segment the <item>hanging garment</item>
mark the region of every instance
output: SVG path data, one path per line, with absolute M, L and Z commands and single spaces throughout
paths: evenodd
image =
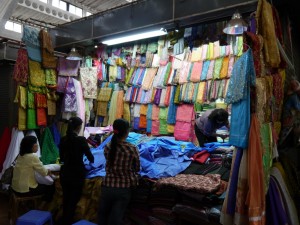
M 49 128 L 47 127 L 46 127 L 42 135 L 41 140 L 42 152 L 41 161 L 42 161 L 44 165 L 53 164 L 55 164 L 59 156 L 59 151 L 55 143 L 54 142 L 53 137 Z
M 229 85 L 227 95 L 226 93 L 225 103 L 229 104 L 230 102 L 232 105 L 231 115 L 230 132 L 230 143 L 235 146 L 243 148 L 247 148 L 248 144 L 249 131 L 250 123 L 250 85 L 255 86 L 255 73 L 254 68 L 253 57 L 251 49 L 248 49 L 236 62 L 233 69 L 232 74 Z
M 223 57 L 223 58 L 220 74 L 220 79 L 223 79 L 227 77 L 229 62 L 229 57 Z
M 77 110 L 76 92 L 76 90 L 74 84 L 74 80 L 71 76 L 70 79 L 68 81 L 65 91 L 63 102 L 63 112 L 76 112 Z
M 45 72 L 42 68 L 40 63 L 35 61 L 29 60 L 29 89 L 33 91 L 34 92 L 38 92 L 43 93 L 45 92 L 46 82 Z

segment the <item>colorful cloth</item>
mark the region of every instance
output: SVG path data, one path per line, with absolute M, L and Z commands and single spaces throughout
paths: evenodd
M 28 54 L 26 49 L 20 48 L 18 51 L 18 53 L 15 65 L 14 64 L 13 79 L 17 82 L 19 82 L 25 84 L 27 83 L 28 79 L 29 70 L 28 69 Z
M 82 67 L 84 68 L 80 68 L 80 79 L 82 86 L 83 94 L 84 98 L 95 99 L 97 99 L 97 68 L 95 67 Z
M 59 57 L 58 62 L 57 68 L 58 72 L 58 75 L 63 76 L 78 76 L 78 70 L 80 66 L 80 61 L 78 60 L 68 60 L 62 57 Z

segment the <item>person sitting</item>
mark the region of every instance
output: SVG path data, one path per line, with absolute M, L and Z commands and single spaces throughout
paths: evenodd
M 204 143 L 211 142 L 217 142 L 217 137 L 221 137 L 224 141 L 224 139 L 229 136 L 225 134 L 220 134 L 216 133 L 216 130 L 224 126 L 226 126 L 229 130 L 229 123 L 228 118 L 229 114 L 226 110 L 221 108 L 216 108 L 218 109 L 213 109 L 205 111 L 203 115 L 196 119 L 194 129 L 195 129 L 195 133 L 200 147 L 204 147 Z
M 36 136 L 25 136 L 22 140 L 20 146 L 20 151 L 18 156 L 16 162 L 13 172 L 12 182 L 11 187 L 14 192 L 19 196 L 33 196 L 43 194 L 42 200 L 49 203 L 52 199 L 55 189 L 54 185 L 46 185 L 38 183 L 35 177 L 35 172 L 36 172 L 43 176 L 51 175 L 51 171 L 46 168 L 35 153 L 38 151 L 38 145 Z

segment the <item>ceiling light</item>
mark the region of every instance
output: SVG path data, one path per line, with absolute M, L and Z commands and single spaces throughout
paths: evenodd
M 122 43 L 130 42 L 143 39 L 160 36 L 168 34 L 166 30 L 162 28 L 163 29 L 153 31 L 145 32 L 137 34 L 131 35 L 126 36 L 118 38 L 106 40 L 102 42 L 103 44 L 110 45 L 114 45 Z
M 69 60 L 82 60 L 82 56 L 78 53 L 76 49 L 73 47 L 70 52 L 67 56 L 66 59 Z
M 224 33 L 231 35 L 236 35 L 241 34 L 245 31 L 247 31 L 247 24 L 242 18 L 241 14 L 237 11 L 236 11 L 233 15 L 231 19 L 227 24 L 226 26 L 223 30 Z

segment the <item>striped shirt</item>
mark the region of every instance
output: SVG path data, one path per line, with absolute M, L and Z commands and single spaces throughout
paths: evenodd
M 108 160 L 108 155 L 110 148 L 110 143 L 105 146 L 104 153 L 106 160 L 106 175 L 101 185 L 108 187 L 125 188 L 133 187 L 138 185 L 138 174 L 140 170 L 140 165 L 139 152 L 137 147 L 127 142 L 122 142 L 117 144 L 116 154 L 114 163 Z

